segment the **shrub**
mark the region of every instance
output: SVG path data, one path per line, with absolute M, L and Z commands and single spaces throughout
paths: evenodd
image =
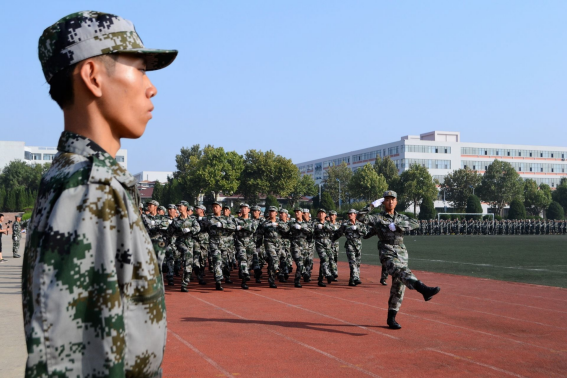
M 421 220 L 425 220 L 432 219 L 436 218 L 436 210 L 435 210 L 433 202 L 431 198 L 426 197 L 422 201 L 420 208 L 419 219 Z
M 563 207 L 558 202 L 554 201 L 549 205 L 549 206 L 546 212 L 546 215 L 547 219 L 557 220 L 561 220 L 565 218 L 565 213 Z
M 517 198 L 511 202 L 510 207 L 508 214 L 508 219 L 525 219 L 526 217 L 526 211 L 525 206 L 523 202 Z

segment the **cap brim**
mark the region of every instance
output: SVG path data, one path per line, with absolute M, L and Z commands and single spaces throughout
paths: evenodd
M 146 62 L 146 71 L 152 71 L 161 69 L 166 67 L 170 65 L 176 58 L 178 54 L 178 50 L 165 50 L 157 49 L 140 48 L 136 49 L 131 49 L 116 51 L 116 53 L 124 53 L 139 54 L 143 55 Z

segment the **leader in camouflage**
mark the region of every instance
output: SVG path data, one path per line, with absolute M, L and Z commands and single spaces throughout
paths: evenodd
M 43 176 L 28 231 L 22 275 L 22 293 L 24 324 L 28 355 L 25 377 L 160 376 L 166 337 L 166 318 L 163 285 L 154 246 L 143 224 L 138 209 L 139 199 L 135 179 L 114 158 L 122 138 L 137 138 L 142 135 L 151 116 L 151 98 L 158 92 L 144 72 L 165 67 L 175 59 L 177 52 L 145 49 L 132 23 L 116 15 L 87 11 L 69 15 L 46 29 L 39 41 L 39 57 L 52 97 L 64 111 L 65 126 L 57 147 L 58 151 L 48 172 Z

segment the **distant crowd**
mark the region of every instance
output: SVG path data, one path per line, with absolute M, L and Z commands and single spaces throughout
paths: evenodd
M 456 220 L 434 220 L 421 220 L 419 228 L 410 231 L 410 235 L 510 235 L 567 235 L 567 222 L 564 220 L 534 220 L 530 219 L 516 220 Z

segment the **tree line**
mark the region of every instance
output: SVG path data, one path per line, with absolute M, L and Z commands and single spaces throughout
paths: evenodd
M 23 211 L 27 208 L 33 207 L 38 191 L 42 175 L 46 172 L 50 165 L 50 163 L 30 165 L 20 160 L 13 160 L 0 172 L 0 212 L 12 212 Z

